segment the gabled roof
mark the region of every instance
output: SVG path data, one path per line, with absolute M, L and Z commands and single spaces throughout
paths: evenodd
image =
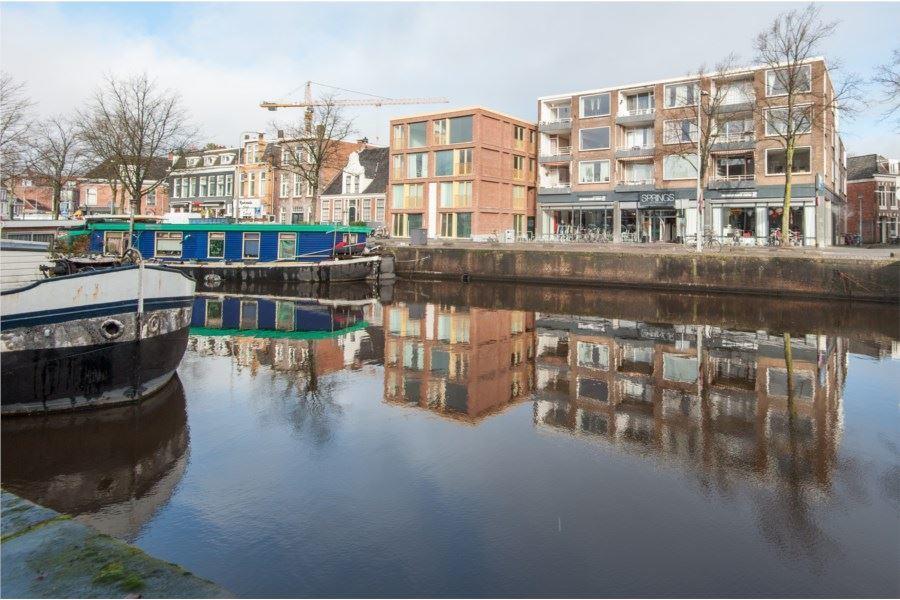
M 85 178 L 90 179 L 111 179 L 117 177 L 117 169 L 114 160 L 110 159 L 90 170 L 85 174 Z M 148 172 L 147 179 L 155 181 L 164 179 L 168 173 L 170 164 L 168 158 L 164 157 L 151 158 Z
M 364 189 L 360 190 L 360 194 L 372 194 L 385 193 L 388 179 L 389 147 L 368 147 L 358 152 L 359 161 L 364 170 L 365 178 L 372 180 Z M 323 193 L 323 195 L 338 195 L 342 193 L 343 169 L 332 180 Z
M 217 148 L 219 149 L 191 151 L 177 157 L 172 170 L 196 169 L 225 166 L 223 167 L 232 167 L 239 162 L 239 148 Z M 232 163 L 222 164 L 220 155 L 226 155 L 228 154 L 235 155 Z M 188 167 L 187 162 L 187 158 L 200 158 L 199 163 L 193 167 Z M 205 157 L 213 156 L 215 160 L 212 165 L 204 165 Z

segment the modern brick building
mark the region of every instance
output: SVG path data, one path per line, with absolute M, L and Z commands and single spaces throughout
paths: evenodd
M 847 158 L 848 169 L 846 230 L 848 234 L 861 235 L 862 243 L 889 243 L 900 237 L 900 159 L 888 159 L 875 154 Z
M 749 243 L 764 244 L 779 223 L 782 210 L 785 154 L 776 131 L 779 105 L 784 103 L 778 71 L 757 67 L 697 77 L 683 77 L 545 96 L 538 99 L 539 123 L 538 232 L 552 237 L 566 227 L 599 229 L 625 241 L 687 241 L 698 233 L 696 151 L 685 153 L 685 146 L 696 146 L 698 135 L 696 106 L 701 95 L 723 99 L 712 119 L 702 118 L 702 128 L 712 127 L 710 162 L 704 187 L 704 226 L 722 238 L 738 233 Z M 845 151 L 839 135 L 839 118 L 827 100 L 834 94 L 824 60 L 817 57 L 800 67 L 798 77 L 808 82 L 809 93 L 800 100 L 811 104 L 815 117 L 800 140 L 794 159 L 791 227 L 806 244 L 832 244 L 843 235 L 845 191 Z
M 493 234 L 499 236 L 512 229 L 519 237 L 532 230 L 535 203 L 536 145 L 535 124 L 483 108 L 474 107 L 406 117 L 391 121 L 391 151 L 387 217 L 392 237 L 409 237 L 412 230 L 424 228 L 429 238 L 478 238 Z

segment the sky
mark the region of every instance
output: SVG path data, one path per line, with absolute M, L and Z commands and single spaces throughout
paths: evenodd
M 272 130 L 274 118 L 286 123 L 303 118 L 299 109 L 268 112 L 258 106 L 262 100 L 301 98 L 306 79 L 391 98 L 447 96 L 449 104 L 359 108 L 351 111 L 357 134 L 386 145 L 390 118 L 458 107 L 477 105 L 536 121 L 537 97 L 684 75 L 704 64 L 710 67 L 730 52 L 751 63 L 753 37 L 781 11 L 804 5 L 775 3 L 563 3 L 559 2 L 499 3 L 32 3 L 0 3 L 0 67 L 25 83 L 38 116 L 70 114 L 84 103 L 106 74 L 124 76 L 144 71 L 165 88 L 178 92 L 201 134 L 201 145 L 210 142 L 235 146 L 243 132 Z M 900 46 L 900 3 L 834 3 L 822 4 L 823 18 L 841 23 L 822 53 L 829 61 L 841 61 L 841 70 L 869 77 L 877 64 L 888 62 L 893 49 Z M 897 120 L 882 120 L 884 105 L 873 104 L 852 120 L 844 119 L 842 134 L 850 154 L 878 153 L 900 158 L 900 127 Z M 342 98 L 363 97 L 340 91 Z

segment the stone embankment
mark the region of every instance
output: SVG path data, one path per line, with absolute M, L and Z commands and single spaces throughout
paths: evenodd
M 848 252 L 818 251 L 811 249 L 754 249 L 728 248 L 697 253 L 682 247 L 642 247 L 604 246 L 587 249 L 556 244 L 433 244 L 418 246 L 390 243 L 386 249 L 396 257 L 396 274 L 404 278 L 521 282 L 560 285 L 613 286 L 697 292 L 720 292 L 782 297 L 834 298 L 894 303 L 900 303 L 900 261 L 886 252 L 869 257 Z
M 194 575 L 178 566 L 152 557 L 135 547 L 100 533 L 68 516 L 25 500 L 4 490 L 0 498 L 2 509 L 0 548 L 2 556 L 2 593 L 4 597 L 33 598 L 105 598 L 128 597 L 173 598 L 209 598 L 232 597 L 225 589 Z

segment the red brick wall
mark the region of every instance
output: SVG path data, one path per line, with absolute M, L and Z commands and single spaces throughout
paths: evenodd
M 860 209 L 862 213 L 862 243 L 875 243 L 877 217 L 876 182 L 871 181 L 847 182 L 847 201 L 846 205 L 847 223 L 847 234 L 859 234 Z

